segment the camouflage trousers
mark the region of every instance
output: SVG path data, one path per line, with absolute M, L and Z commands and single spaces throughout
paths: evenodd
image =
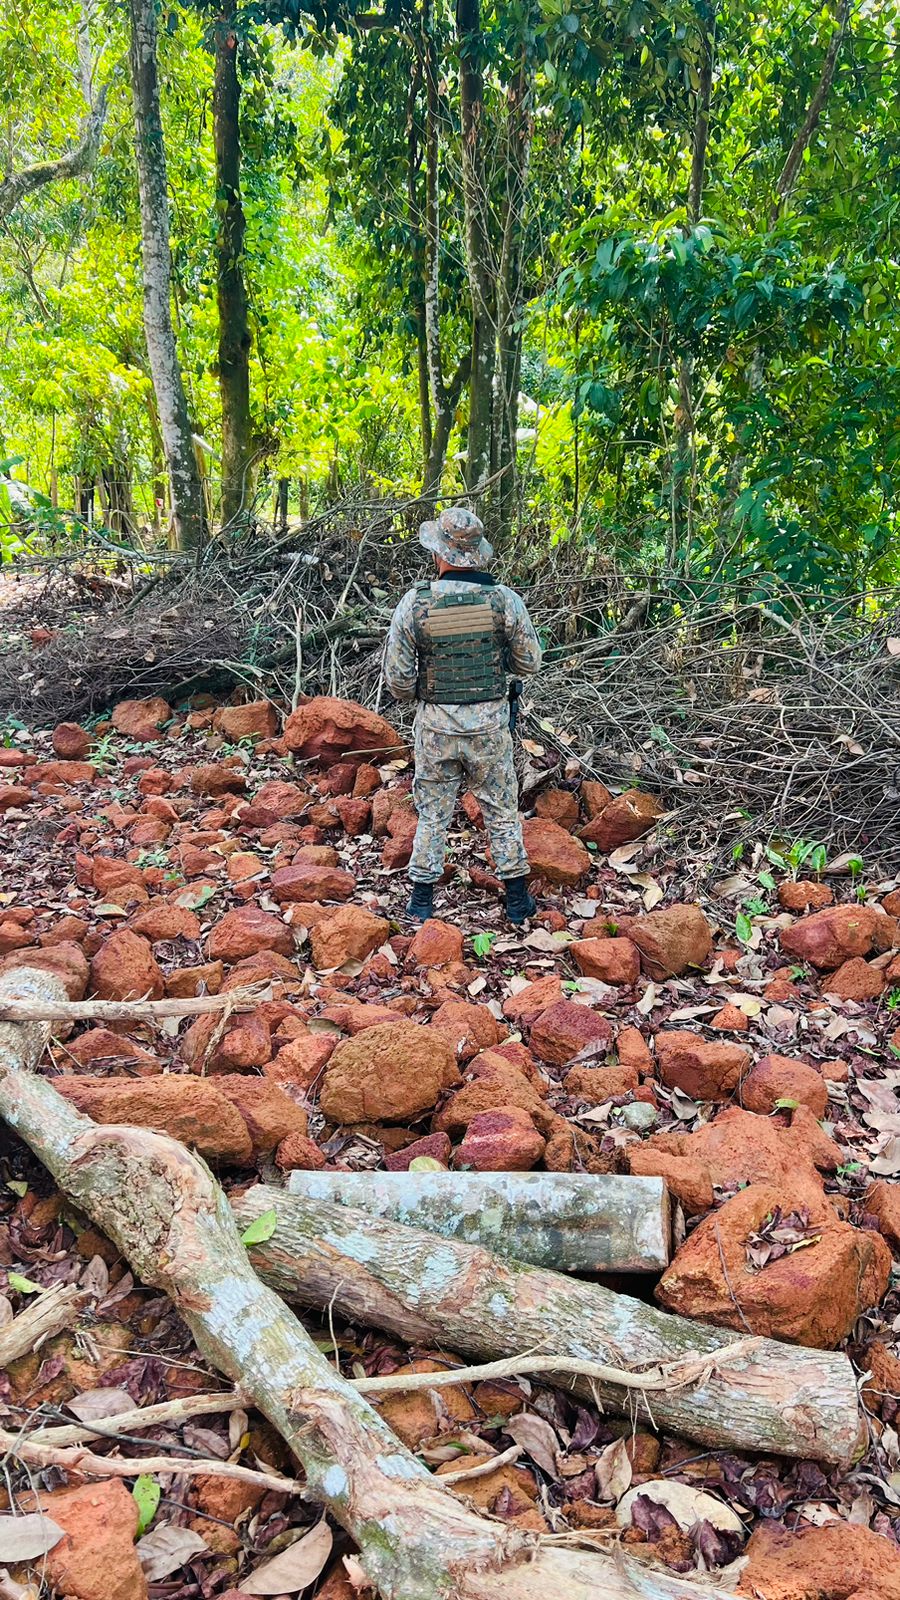
M 523 876 L 529 872 L 518 811 L 518 783 L 513 762 L 513 739 L 507 725 L 463 733 L 436 731 L 417 718 L 414 743 L 415 771 L 413 794 L 418 821 L 408 875 L 414 882 L 433 883 L 441 878 L 444 867 L 446 839 L 463 778 L 481 807 L 497 873 L 502 880 Z

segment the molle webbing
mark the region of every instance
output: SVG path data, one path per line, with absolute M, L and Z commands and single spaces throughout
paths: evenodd
M 506 692 L 506 662 L 504 604 L 502 594 L 489 588 L 479 588 L 470 593 L 452 593 L 435 596 L 429 583 L 417 586 L 414 619 L 419 658 L 418 699 L 429 703 L 466 704 L 505 698 Z

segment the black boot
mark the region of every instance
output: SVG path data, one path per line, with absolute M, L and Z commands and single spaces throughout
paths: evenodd
M 432 917 L 434 908 L 433 904 L 434 888 L 432 883 L 413 882 L 412 891 L 407 908 L 407 915 L 415 921 L 422 922 Z
M 537 905 L 528 888 L 528 875 L 506 880 L 505 885 L 507 918 L 515 925 L 520 925 L 536 913 Z

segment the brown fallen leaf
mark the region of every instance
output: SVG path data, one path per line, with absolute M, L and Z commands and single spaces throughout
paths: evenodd
M 595 1475 L 598 1497 L 603 1501 L 610 1501 L 617 1503 L 630 1487 L 632 1480 L 632 1465 L 627 1449 L 627 1439 L 623 1436 L 606 1447 L 602 1452 L 595 1465 Z
M 542 1418 L 533 1413 L 521 1412 L 507 1419 L 502 1428 L 553 1480 L 558 1476 L 556 1457 L 559 1446 L 558 1438 L 551 1426 Z
M 109 1388 L 97 1388 L 74 1396 L 67 1403 L 68 1408 L 79 1421 L 89 1423 L 111 1417 L 134 1408 L 134 1401 L 131 1395 L 123 1389 Z
M 803 1207 L 786 1214 L 777 1206 L 765 1218 L 759 1228 L 750 1234 L 746 1240 L 745 1251 L 749 1265 L 759 1272 L 771 1262 L 804 1248 L 813 1246 L 820 1241 L 821 1235 L 810 1223 L 808 1208 Z
M 162 1582 L 194 1556 L 205 1553 L 209 1548 L 205 1540 L 192 1530 L 168 1524 L 162 1524 L 154 1527 L 137 1542 L 136 1549 L 147 1583 Z
M 37 1559 L 47 1554 L 64 1536 L 63 1530 L 42 1511 L 23 1515 L 0 1515 L 0 1562 L 14 1564 Z
M 321 1573 L 331 1553 L 334 1538 L 327 1522 L 324 1518 L 286 1549 L 259 1566 L 248 1576 L 241 1579 L 241 1588 L 247 1595 L 262 1596 L 294 1594 L 308 1587 Z
M 709 1521 L 715 1528 L 745 1535 L 744 1525 L 736 1513 L 722 1501 L 704 1491 L 674 1480 L 650 1480 L 628 1491 L 619 1502 L 616 1511 L 616 1519 L 620 1526 L 627 1527 L 632 1519 L 632 1507 L 639 1496 L 665 1508 L 685 1532 L 699 1521 Z
M 869 1170 L 876 1175 L 891 1177 L 900 1175 L 900 1136 L 893 1134 L 887 1141 L 876 1158 L 869 1163 Z

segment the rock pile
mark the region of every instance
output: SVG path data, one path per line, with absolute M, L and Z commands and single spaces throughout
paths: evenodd
M 71 1028 L 47 1069 L 70 1102 L 93 1119 L 161 1129 L 194 1146 L 209 1162 L 247 1174 L 264 1158 L 283 1170 L 380 1166 L 401 1172 L 421 1157 L 460 1172 L 620 1172 L 663 1177 L 687 1218 L 687 1230 L 655 1292 L 660 1305 L 704 1321 L 828 1349 L 846 1340 L 887 1293 L 894 1251 L 900 1253 L 900 1204 L 882 1169 L 870 1185 L 859 1158 L 868 1124 L 852 1115 L 872 1105 L 891 1121 L 876 1073 L 892 1078 L 888 997 L 900 983 L 900 891 L 840 905 L 822 882 L 782 883 L 762 955 L 733 943 L 712 905 L 679 898 L 675 884 L 651 910 L 606 859 L 660 824 L 660 806 L 640 790 L 614 796 L 596 780 L 542 789 L 525 824 L 525 842 L 543 904 L 533 930 L 516 937 L 500 926 L 478 808 L 469 795 L 462 804 L 465 869 L 450 878 L 449 910 L 411 933 L 398 916 L 415 823 L 405 742 L 386 720 L 363 707 L 323 697 L 303 703 L 283 722 L 269 701 L 179 711 L 159 699 L 122 702 L 110 718 L 111 755 L 96 756 L 95 731 L 62 723 L 50 740 L 3 752 L 0 802 L 11 850 L 0 896 L 0 971 L 35 965 L 59 974 L 70 997 L 117 1001 L 231 994 L 257 985 L 253 1009 L 205 1014 L 166 1034 L 142 1024 Z M 760 1524 L 750 1541 L 741 1590 L 773 1600 L 817 1600 L 809 1563 L 831 1561 L 832 1524 L 789 1530 Z M 535 1478 L 518 1466 L 478 1480 L 483 1503 L 536 1527 Z M 893 1595 L 892 1559 L 871 1556 L 879 1535 L 842 1523 L 853 1584 L 865 1593 Z M 420 1396 L 384 1405 L 403 1437 L 418 1445 L 435 1435 L 433 1406 Z M 463 1392 L 444 1390 L 447 1429 L 472 1422 Z M 79 1594 L 61 1548 L 51 1581 Z M 98 1518 L 115 1505 L 119 1487 L 98 1493 Z M 509 1397 L 501 1385 L 489 1398 L 498 1415 Z M 847 1060 L 835 1060 L 835 1041 L 851 1037 Z M 873 1558 L 881 1586 L 868 1590 Z M 570 1503 L 595 1506 L 588 1490 Z

